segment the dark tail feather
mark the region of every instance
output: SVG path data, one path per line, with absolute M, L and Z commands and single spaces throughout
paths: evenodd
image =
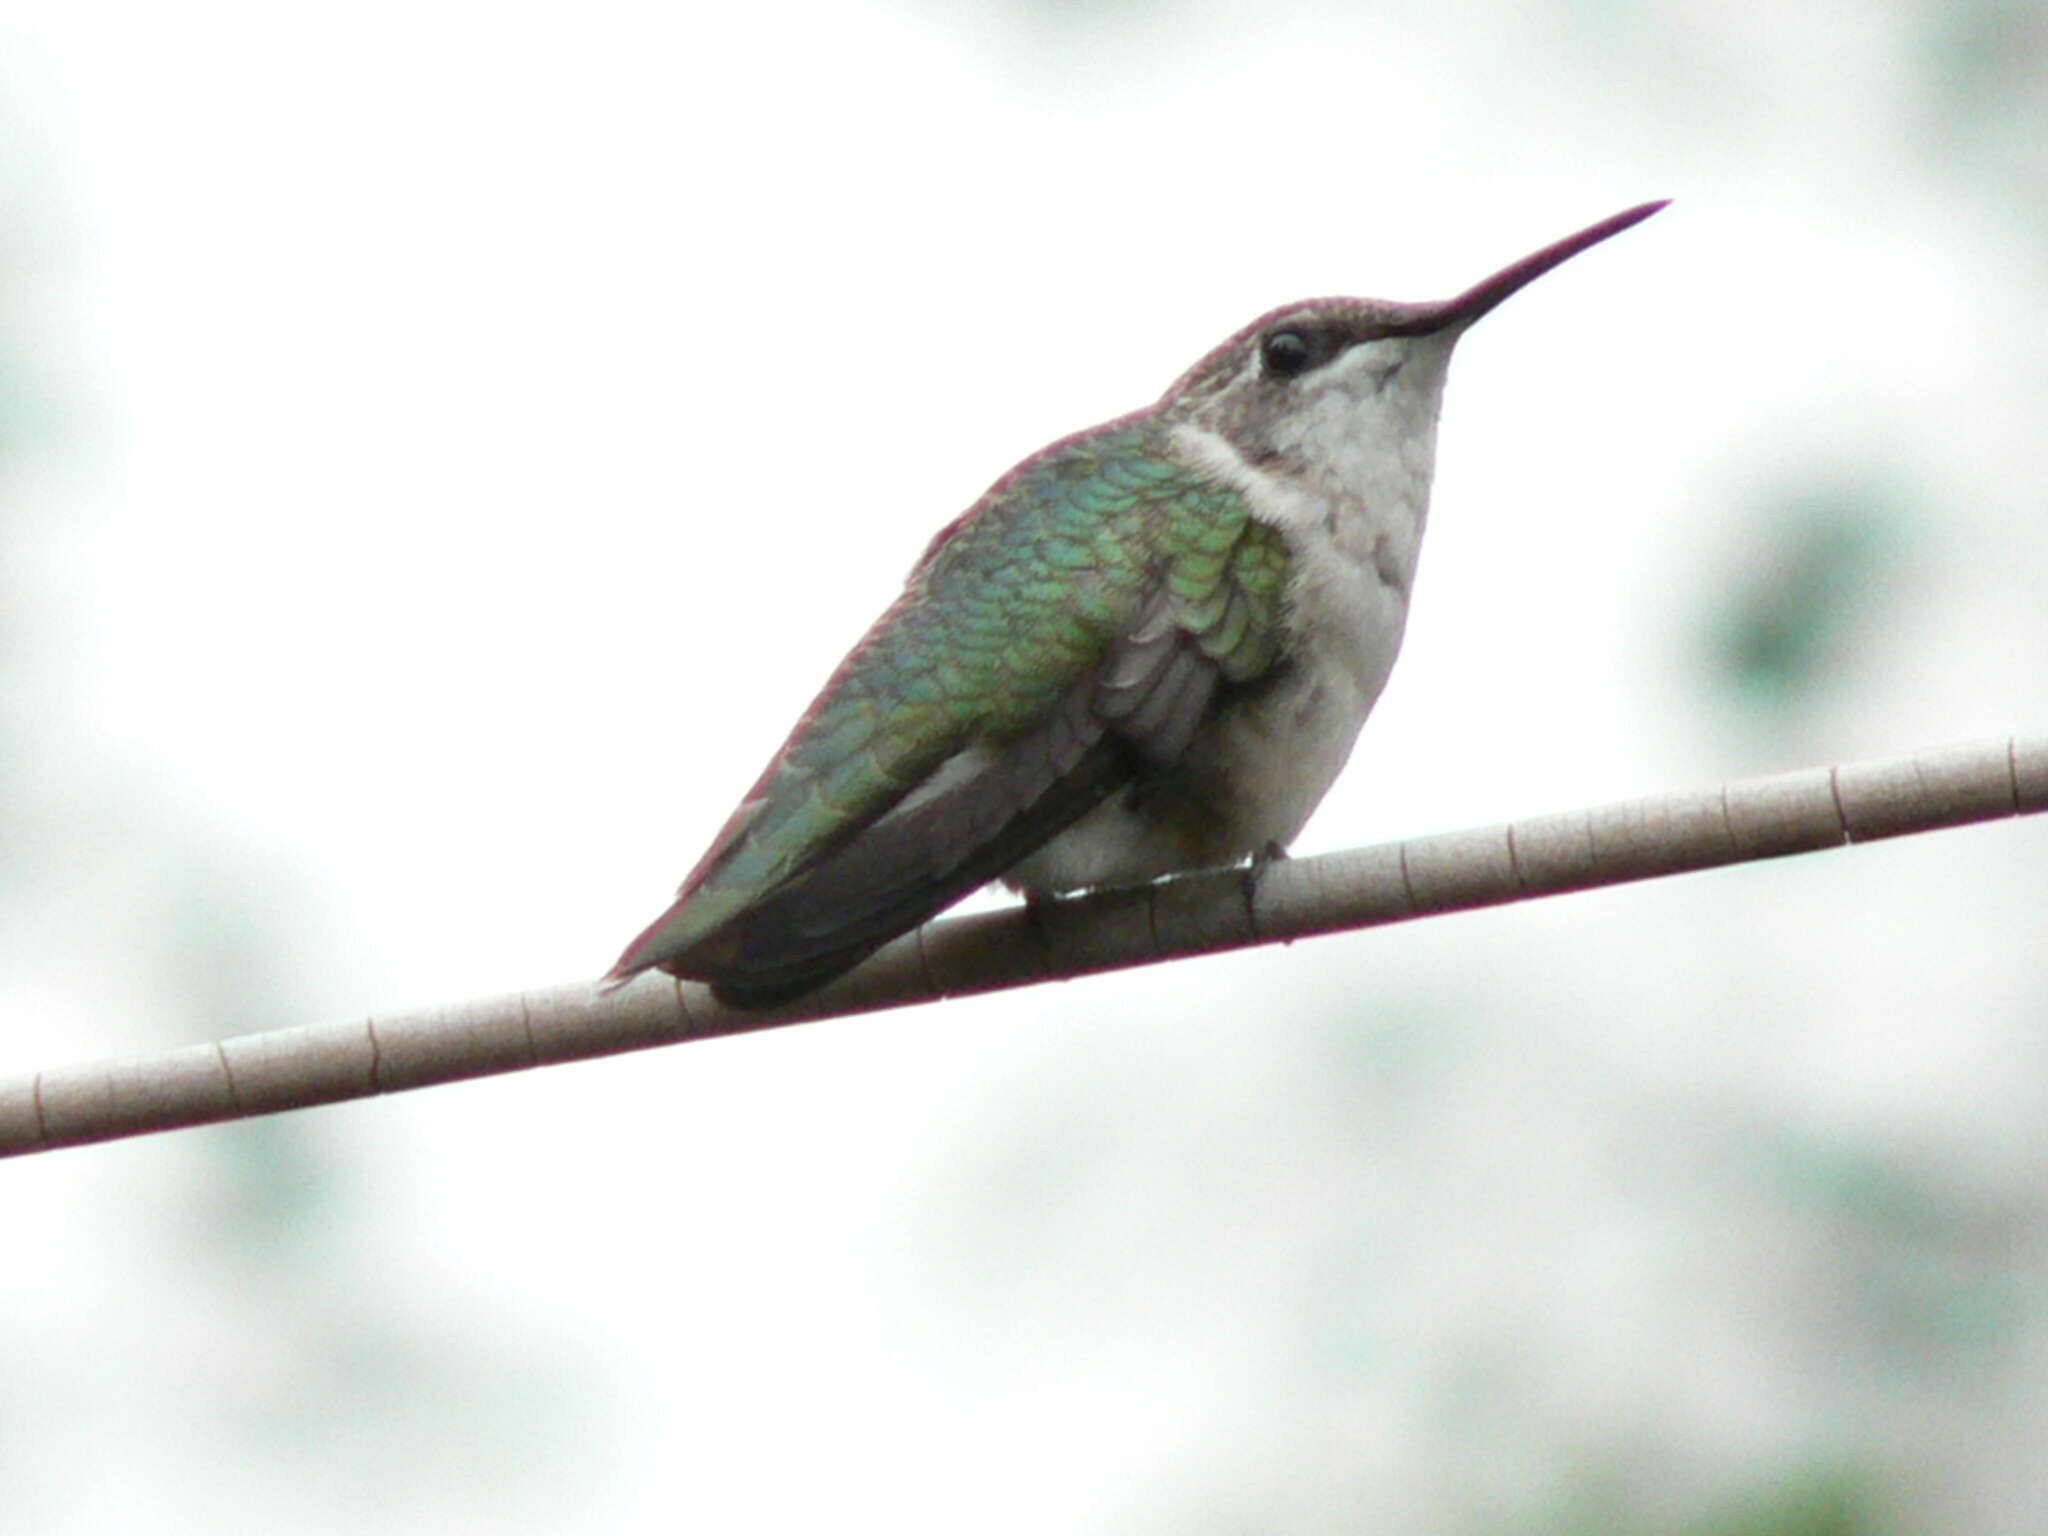
M 738 917 L 717 936 L 718 960 L 705 968 L 718 998 L 736 1006 L 763 1006 L 799 995 L 850 969 L 877 949 L 991 880 L 1086 813 L 1131 776 L 1131 758 L 1121 742 L 1106 737 L 1079 697 L 1029 735 L 992 751 L 986 762 L 961 782 L 890 816 Z
M 1011 741 L 970 749 L 888 815 L 735 917 L 700 945 L 662 968 L 709 981 L 720 1000 L 739 1007 L 768 1006 L 803 994 L 847 971 L 880 947 L 999 875 L 1099 804 L 1112 792 L 1171 764 L 1185 751 L 1213 697 L 1220 675 L 1190 636 L 1168 625 L 1163 610 L 1114 653 L 1101 679 L 1077 688 L 1038 727 Z
M 993 834 L 968 843 L 952 824 L 954 808 L 938 801 L 906 815 L 895 848 L 878 849 L 863 839 L 789 885 L 739 919 L 730 932 L 738 947 L 730 967 L 711 978 L 715 996 L 734 1007 L 758 1007 L 789 1000 L 840 975 L 881 947 L 990 881 L 1083 815 L 1130 776 L 1126 754 L 1118 742 L 1101 741 L 1057 784 L 1006 820 Z M 923 856 L 907 866 L 888 861 L 911 842 Z

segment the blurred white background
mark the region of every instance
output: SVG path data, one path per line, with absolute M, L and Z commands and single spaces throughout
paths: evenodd
M 1998 0 L 1708 5 L 1005 0 L 742 7 L 6 2 L 0 33 L 0 1073 L 594 976 L 663 902 L 805 702 L 939 526 L 1045 440 L 1144 402 L 1263 308 L 1323 292 L 1437 297 L 1602 214 L 1659 195 L 1675 206 L 1519 295 L 1462 346 L 1447 400 L 1431 534 L 1404 659 L 1347 775 L 1297 847 L 1311 852 L 1807 764 L 2042 728 L 2048 716 L 2048 9 Z M 723 1532 L 2028 1532 L 2047 1526 L 2048 826 L 2010 823 L 1814 858 L 0 1166 L 0 1505 L 8 1531 Z

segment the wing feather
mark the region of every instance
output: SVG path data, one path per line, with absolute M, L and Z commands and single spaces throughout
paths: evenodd
M 707 981 L 737 1005 L 762 1005 L 811 990 L 1016 863 L 1115 791 L 1169 767 L 1187 751 L 1221 687 L 1259 675 L 1274 659 L 1286 564 L 1276 532 L 1252 521 L 1240 496 L 1190 468 L 1154 459 L 1136 476 L 1123 461 L 1153 445 L 1143 424 L 1122 423 L 1068 440 L 1020 466 L 926 552 L 903 596 L 846 659 L 666 913 L 625 952 L 614 978 L 653 966 Z

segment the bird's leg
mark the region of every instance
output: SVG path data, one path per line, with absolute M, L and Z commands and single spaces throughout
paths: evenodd
M 1289 859 L 1287 849 L 1276 840 L 1269 840 L 1261 850 L 1252 856 L 1242 868 L 1241 886 L 1248 928 L 1256 932 L 1256 895 L 1263 871 L 1271 864 Z
M 1025 906 L 1024 921 L 1037 947 L 1042 964 L 1050 965 L 1051 948 L 1047 920 L 1059 898 L 1041 890 L 1027 887 L 1020 891 Z

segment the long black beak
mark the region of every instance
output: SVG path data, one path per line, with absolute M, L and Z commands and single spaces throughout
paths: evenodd
M 1454 298 L 1442 301 L 1413 305 L 1393 333 L 1416 336 L 1470 325 L 1525 286 L 1580 253 L 1645 220 L 1668 205 L 1668 199 L 1645 203 L 1611 216 L 1540 249 L 1479 282 Z

